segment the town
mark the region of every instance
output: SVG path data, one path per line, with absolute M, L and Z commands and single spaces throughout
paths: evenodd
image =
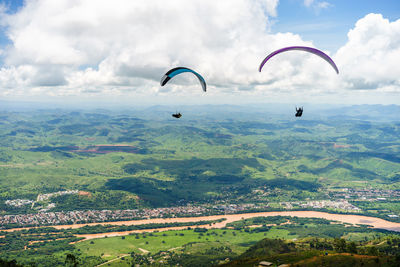
M 247 203 L 239 204 L 235 203 L 211 204 L 190 204 L 181 206 L 161 208 L 150 208 L 123 210 L 92 210 L 51 212 L 50 209 L 55 207 L 55 203 L 50 203 L 51 198 L 57 196 L 67 194 L 78 194 L 82 191 L 74 190 L 59 191 L 47 194 L 39 194 L 36 201 L 25 199 L 6 200 L 4 204 L 16 207 L 20 207 L 24 205 L 32 205 L 32 209 L 39 200 L 42 204 L 47 201 L 47 206 L 40 209 L 37 213 L 4 215 L 0 216 L 0 228 L 53 225 L 84 223 L 113 221 L 132 220 L 154 218 L 166 218 L 196 216 L 202 216 L 222 214 L 229 214 L 260 211 L 285 210 L 321 210 L 323 209 L 335 212 L 356 213 L 361 213 L 364 211 L 355 205 L 353 200 L 373 201 L 384 201 L 388 199 L 394 200 L 400 198 L 400 190 L 358 189 L 339 188 L 341 189 L 329 190 L 327 194 L 333 199 L 284 202 L 269 202 Z M 386 214 L 391 219 L 399 218 L 399 214 Z M 269 193 L 262 190 L 256 190 L 259 194 L 263 195 Z

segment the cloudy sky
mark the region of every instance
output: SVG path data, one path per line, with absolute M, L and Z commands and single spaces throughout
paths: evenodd
M 179 102 L 188 103 L 250 103 L 254 102 L 305 103 L 333 103 L 356 104 L 367 103 L 400 104 L 400 1 L 393 0 L 205 0 L 26 0 L 0 0 L 0 100 L 25 100 L 59 102 L 79 102 L 92 101 L 120 103 L 154 104 Z M 257 69 L 264 57 L 276 49 L 294 45 L 311 46 L 322 50 L 333 58 L 339 69 L 339 75 L 324 61 L 317 56 L 298 51 L 278 55 L 268 62 L 260 74 Z M 195 77 L 187 73 L 173 79 L 163 88 L 158 83 L 165 72 L 177 66 L 186 66 L 199 72 L 207 80 L 208 92 L 204 93 Z

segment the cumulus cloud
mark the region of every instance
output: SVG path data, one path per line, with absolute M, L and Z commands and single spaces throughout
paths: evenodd
M 257 72 L 258 65 L 267 54 L 283 46 L 298 45 L 314 46 L 312 42 L 305 41 L 298 35 L 290 33 L 270 33 L 270 17 L 277 16 L 278 0 L 171 0 L 167 3 L 163 0 L 116 0 L 112 1 L 104 0 L 26 0 L 23 8 L 11 15 L 3 14 L 1 22 L 12 44 L 1 49 L 5 64 L 0 68 L 1 95 L 32 95 L 36 94 L 57 96 L 94 94 L 106 96 L 122 96 L 134 93 L 150 96 L 170 93 L 183 94 L 202 94 L 197 79 L 189 74 L 177 77 L 165 87 L 160 87 L 159 80 L 168 69 L 178 66 L 192 67 L 206 78 L 210 95 L 227 92 L 241 94 L 261 95 L 302 93 L 307 90 L 317 94 L 334 92 L 337 87 L 359 88 L 363 84 L 388 90 L 399 83 L 395 78 L 397 71 L 379 71 L 367 79 L 362 75 L 369 74 L 368 63 L 361 67 L 354 62 L 366 60 L 360 49 L 357 53 L 350 52 L 363 44 L 360 36 L 365 29 L 372 35 L 371 26 L 380 37 L 371 42 L 370 46 L 384 48 L 382 42 L 388 41 L 387 49 L 371 58 L 378 62 L 397 54 L 396 44 L 399 34 L 394 31 L 398 22 L 391 23 L 381 17 L 370 23 L 361 22 L 371 20 L 368 16 L 359 21 L 349 35 L 349 42 L 333 56 L 338 59 L 341 76 L 337 76 L 327 63 L 314 55 L 290 53 L 280 55 L 279 60 L 272 59 L 269 66 L 264 67 L 262 74 Z M 306 1 L 310 6 L 325 2 Z M 357 73 L 345 74 L 358 68 Z M 353 68 L 347 65 L 359 66 Z
M 178 65 L 186 65 L 197 69 L 210 77 L 218 77 L 217 82 L 224 83 L 230 80 L 238 65 L 235 61 L 255 47 L 247 47 L 253 39 L 258 43 L 270 40 L 260 37 L 268 31 L 268 16 L 276 16 L 277 0 L 251 0 L 219 1 L 207 0 L 197 1 L 171 0 L 166 4 L 163 0 L 143 1 L 117 0 L 112 2 L 105 0 L 92 1 L 88 0 L 79 1 L 63 0 L 58 1 L 46 0 L 28 0 L 19 12 L 3 17 L 2 23 L 7 26 L 7 34 L 12 43 L 10 47 L 6 48 L 4 74 L 11 68 L 18 72 L 19 67 L 24 66 L 31 70 L 30 74 L 20 73 L 23 77 L 13 80 L 15 84 L 22 79 L 22 86 L 60 86 L 69 85 L 71 89 L 83 86 L 106 86 L 110 85 L 133 86 L 144 83 L 140 80 L 147 80 L 150 87 L 154 85 L 168 68 Z M 224 73 L 225 68 L 231 69 L 228 75 Z
M 400 19 L 392 22 L 384 18 L 379 14 L 368 14 L 357 22 L 355 26 L 348 34 L 348 42 L 342 47 L 338 51 L 335 56 L 338 63 L 341 69 L 341 74 L 346 87 L 350 89 L 370 90 L 393 91 L 400 92 L 400 68 L 397 66 L 400 61 Z

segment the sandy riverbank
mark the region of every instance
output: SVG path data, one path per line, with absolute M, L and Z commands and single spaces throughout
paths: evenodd
M 324 212 L 312 211 L 281 211 L 279 212 L 267 212 L 253 213 L 235 214 L 219 215 L 195 217 L 173 218 L 159 218 L 139 220 L 122 221 L 112 222 L 80 224 L 64 225 L 59 225 L 51 226 L 57 229 L 79 228 L 84 226 L 105 225 L 138 225 L 154 223 L 194 222 L 216 220 L 224 218 L 227 220 L 211 225 L 203 225 L 197 227 L 216 228 L 220 228 L 225 227 L 227 223 L 250 218 L 262 216 L 266 217 L 271 216 L 293 216 L 302 217 L 319 218 L 353 224 L 366 224 L 371 226 L 374 228 L 396 231 L 400 232 L 400 223 L 391 222 L 378 218 L 359 215 L 354 215 L 332 214 Z M 115 232 L 81 235 L 75 235 L 89 239 L 96 238 L 127 235 L 131 233 L 151 232 L 156 231 L 178 230 L 187 228 L 187 226 L 183 227 L 171 227 L 154 229 L 132 230 L 134 231 Z M 4 230 L 7 231 L 13 231 L 27 228 L 17 228 L 15 229 Z
M 209 229 L 214 228 L 220 228 L 225 227 L 227 223 L 250 218 L 262 216 L 266 217 L 271 216 L 294 216 L 306 218 L 306 217 L 315 218 L 319 218 L 353 224 L 366 224 L 375 228 L 396 231 L 400 232 L 400 223 L 391 222 L 378 218 L 359 215 L 351 215 L 333 214 L 315 211 L 286 211 L 284 212 L 272 212 L 250 213 L 240 214 L 218 215 L 213 216 L 191 217 L 185 218 L 151 219 L 132 221 L 125 221 L 106 223 L 101 223 L 101 224 L 124 225 L 136 225 L 154 223 L 190 222 L 204 221 L 209 220 L 215 220 L 225 218 L 226 220 L 211 225 L 196 226 L 199 227 L 204 227 Z M 177 230 L 186 229 L 187 226 L 184 227 L 172 227 L 153 229 L 134 230 L 132 231 L 91 234 L 75 235 L 87 239 L 88 239 L 116 236 L 120 236 L 127 235 L 131 233 L 138 233 L 160 231 Z M 100 223 L 95 223 L 93 224 L 81 224 L 62 226 L 54 226 L 59 229 L 78 228 L 87 225 L 95 225 Z

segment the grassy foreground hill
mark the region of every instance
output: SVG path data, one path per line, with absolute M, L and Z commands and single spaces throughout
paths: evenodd
M 308 247 L 302 247 L 295 243 L 289 241 L 289 243 L 279 239 L 263 239 L 235 259 L 220 266 L 256 266 L 261 262 L 271 262 L 273 267 L 283 264 L 288 264 L 285 266 L 302 266 L 306 267 L 317 266 L 338 266 L 342 267 L 351 266 L 389 266 L 393 267 L 398 266 L 400 258 L 400 254 L 393 256 L 388 256 L 378 255 L 378 253 L 372 252 L 371 246 L 360 247 L 356 247 L 355 243 L 351 243 L 346 246 L 346 242 L 342 239 L 336 239 L 332 241 L 323 241 L 325 246 L 330 246 L 335 249 L 328 250 L 324 249 L 320 250 Z M 368 254 L 365 254 L 365 249 L 369 249 Z

